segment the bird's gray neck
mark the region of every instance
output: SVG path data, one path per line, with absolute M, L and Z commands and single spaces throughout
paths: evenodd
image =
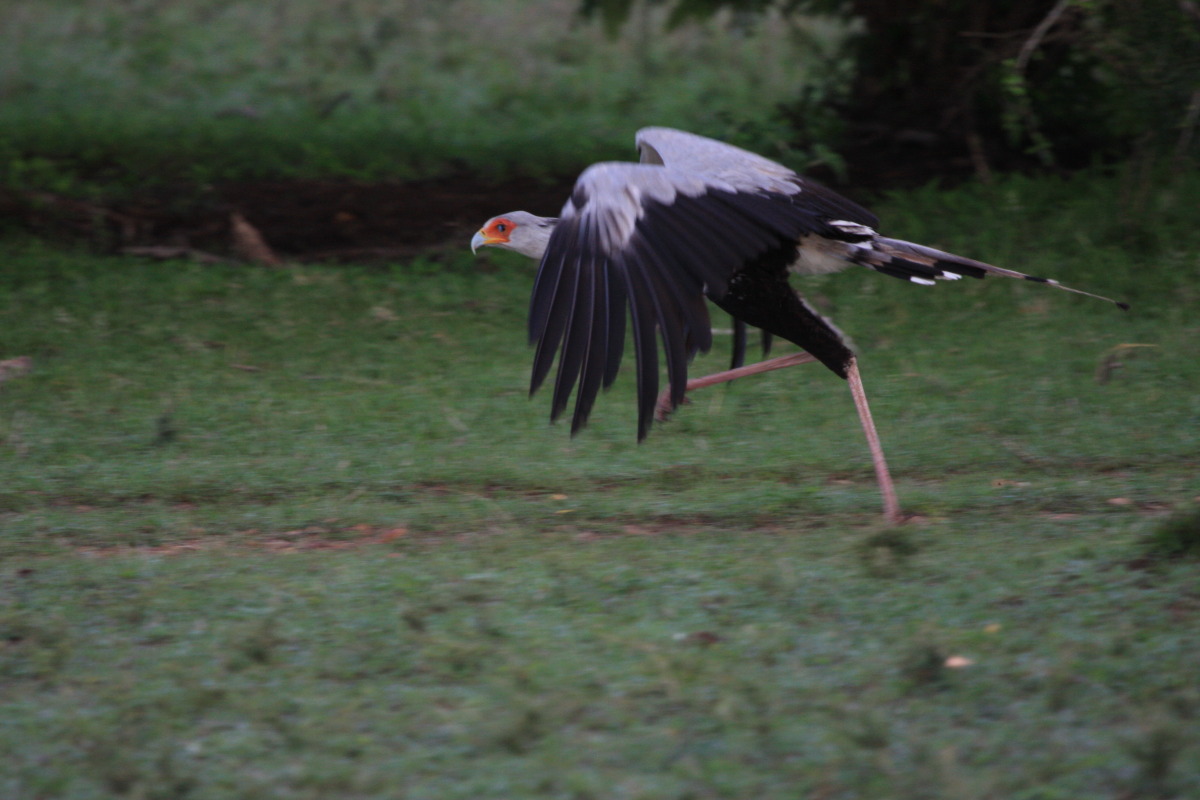
M 558 221 L 556 218 L 547 218 L 530 215 L 531 221 L 520 225 L 509 244 L 510 248 L 521 254 L 539 261 L 546 251 L 551 236 Z

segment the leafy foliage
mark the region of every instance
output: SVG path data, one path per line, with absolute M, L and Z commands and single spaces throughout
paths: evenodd
M 857 0 L 848 4 L 811 0 L 678 0 L 671 4 L 671 25 L 705 18 L 724 10 L 747 15 L 781 10 L 788 14 L 840 14 L 861 23 L 860 35 L 851 43 L 857 76 L 844 84 L 847 94 L 824 98 L 847 111 L 856 122 L 875 131 L 890 128 L 961 143 L 965 137 L 980 147 L 1017 149 L 1047 165 L 1083 166 L 1093 160 L 1171 149 L 1179 156 L 1191 151 L 1200 110 L 1200 12 L 1193 3 L 1176 0 L 1019 0 L 928 2 L 921 0 Z M 602 15 L 612 30 L 636 7 L 630 0 L 583 0 L 583 13 Z

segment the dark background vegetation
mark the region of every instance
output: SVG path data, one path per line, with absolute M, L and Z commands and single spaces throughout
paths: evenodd
M 576 7 L 564 1 L 555 10 L 568 28 L 516 11 L 472 25 L 470 13 L 442 12 L 433 37 L 406 38 L 411 14 L 385 4 L 349 4 L 277 17 L 269 5 L 249 20 L 266 40 L 259 55 L 205 42 L 205 29 L 229 36 L 229 7 L 216 2 L 174 5 L 122 27 L 121 13 L 136 13 L 136 3 L 113 4 L 111 13 L 64 14 L 55 23 L 66 39 L 32 25 L 22 48 L 20 14 L 9 23 L 15 43 L 4 91 L 0 211 L 37 230 L 80 233 L 125 246 L 185 241 L 207 249 L 228 238 L 231 210 L 249 218 L 286 252 L 365 257 L 438 244 L 514 196 L 527 206 L 551 211 L 578 170 L 595 159 L 628 157 L 630 126 L 671 123 L 767 152 L 863 198 L 883 190 L 1029 170 L 1060 174 L 1102 164 L 1126 171 L 1123 189 L 1136 206 L 1153 180 L 1191 167 L 1200 103 L 1200 13 L 1190 0 L 1019 0 L 1015 2 L 858 2 L 734 0 L 585 0 Z M 97 38 L 111 40 L 100 68 L 23 56 L 35 47 L 95 47 Z M 712 60 L 715 41 L 742 40 L 743 60 Z M 317 54 L 312 77 L 293 65 L 305 46 Z M 805 71 L 767 77 L 771 64 L 802 63 Z M 596 43 L 586 20 L 603 22 L 610 44 Z M 489 137 L 463 137 L 472 124 L 489 125 Z M 786 29 L 786 38 L 764 39 L 762 27 Z M 280 34 L 297 28 L 312 31 L 307 40 Z M 123 81 L 136 81 L 153 89 L 123 91 Z M 636 125 L 615 125 L 614 109 Z M 505 46 L 479 38 L 484 28 Z M 57 84 L 46 72 L 70 74 Z
M 828 14 L 855 20 L 856 28 L 844 45 L 851 67 L 783 107 L 800 140 L 836 147 L 860 180 L 872 181 L 870 171 L 906 163 L 908 180 L 962 174 L 968 164 L 982 177 L 992 170 L 1039 166 L 1066 169 L 1171 153 L 1180 157 L 1189 151 L 1200 109 L 1200 7 L 1188 0 L 1075 0 L 952 0 L 937 3 L 918 0 L 792 0 L 780 3 L 763 0 L 663 0 L 670 9 L 668 25 L 683 25 L 727 9 L 751 15 L 782 5 L 791 14 Z M 583 0 L 583 13 L 601 17 L 615 36 L 635 6 L 632 0 Z

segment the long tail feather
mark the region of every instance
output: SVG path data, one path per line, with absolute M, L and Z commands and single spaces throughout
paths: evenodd
M 1129 304 L 1062 284 L 1056 280 L 1029 275 L 902 240 L 876 237 L 868 242 L 859 243 L 851 257 L 852 261 L 891 276 L 931 286 L 936 279 L 955 280 L 965 276 L 980 279 L 990 274 L 1046 284 L 1063 290 L 1112 303 L 1123 310 L 1128 310 Z

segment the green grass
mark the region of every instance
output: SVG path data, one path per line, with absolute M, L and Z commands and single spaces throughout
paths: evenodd
M 633 129 L 645 124 L 674 125 L 785 152 L 788 135 L 774 108 L 826 79 L 839 26 L 815 20 L 785 22 L 775 15 L 738 25 L 724 18 L 670 32 L 662 31 L 663 8 L 637 15 L 629 36 L 607 39 L 598 25 L 581 22 L 575 0 L 530 0 L 503 4 L 482 0 L 427 4 L 354 0 L 332 4 L 311 0 L 283 3 L 213 0 L 144 3 L 128 0 L 106 3 L 56 2 L 0 5 L 0 183 L 14 187 L 106 196 L 157 186 L 202 186 L 209 182 L 271 177 L 415 178 L 460 172 L 486 176 L 571 174 L 592 161 L 631 153 Z
M 0 386 L 0 797 L 187 797 L 962 798 L 1192 797 L 1200 793 L 1197 560 L 1162 542 L 1191 541 L 1200 431 L 1195 185 L 1157 193 L 1138 224 L 1122 220 L 1117 182 L 1088 175 L 1062 184 L 1028 181 L 896 197 L 881 211 L 889 230 L 1133 301 L 1131 313 L 1039 286 L 999 279 L 923 289 L 859 271 L 806 282 L 803 289 L 858 341 L 867 386 L 910 525 L 884 529 L 866 451 L 844 383 L 811 366 L 707 390 L 636 446 L 629 374 L 599 403 L 593 424 L 575 440 L 545 423 L 548 398 L 525 399 L 529 357 L 522 326 L 532 266 L 503 254 L 374 268 L 293 266 L 277 270 L 103 257 L 23 239 L 0 240 L 0 359 L 32 356 L 33 370 Z M 696 373 L 725 362 L 719 351 L 699 362 Z
M 1132 312 L 1014 280 L 918 288 L 860 271 L 806 281 L 803 291 L 854 338 L 909 525 L 887 529 L 848 391 L 820 367 L 805 367 L 699 393 L 641 447 L 635 443 L 630 374 L 599 403 L 591 426 L 574 440 L 546 423 L 547 397 L 528 400 L 524 314 L 533 267 L 517 258 L 453 256 L 373 268 L 292 265 L 279 269 L 111 258 L 22 238 L 0 239 L 0 360 L 29 356 L 34 368 L 0 385 L 0 798 L 973 798 L 1188 797 L 1200 795 L 1195 458 L 1200 446 L 1198 185 L 1184 180 L 1132 197 L 1118 180 L 1085 176 L 899 195 L 879 209 L 890 232 L 1131 301 Z M 629 150 L 632 128 L 669 123 L 785 154 L 774 104 L 834 80 L 823 48 L 839 35 L 814 23 L 804 46 L 780 23 L 744 30 L 728 19 L 659 36 L 660 8 L 620 41 L 573 21 L 574 2 L 444 3 L 60 2 L 0 6 L 0 184 L 107 198 L 147 185 L 182 187 L 258 176 L 401 178 L 459 172 L 550 175 Z M 727 351 L 699 360 L 695 374 L 723 365 Z

